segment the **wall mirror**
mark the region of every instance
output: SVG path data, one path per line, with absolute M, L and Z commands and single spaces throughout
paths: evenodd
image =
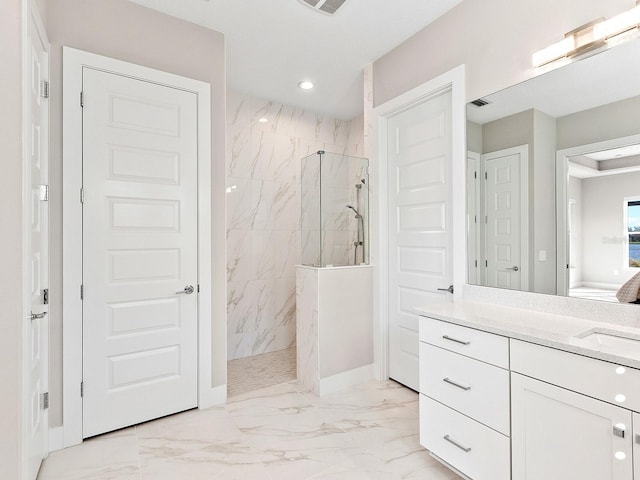
M 468 282 L 472 284 L 617 302 L 615 292 L 640 270 L 640 53 L 640 39 L 636 39 L 545 73 L 522 83 L 482 98 L 484 105 L 470 103 L 467 107 L 467 202 Z

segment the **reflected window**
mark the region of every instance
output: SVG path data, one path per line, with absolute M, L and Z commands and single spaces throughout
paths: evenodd
M 640 199 L 636 199 L 630 200 L 625 200 L 626 224 L 626 230 L 628 234 L 628 250 L 627 248 L 628 266 L 631 268 L 640 268 Z

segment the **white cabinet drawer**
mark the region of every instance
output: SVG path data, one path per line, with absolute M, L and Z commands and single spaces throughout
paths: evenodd
M 511 370 L 577 392 L 635 411 L 640 413 L 640 370 L 621 366 L 611 363 L 522 341 L 511 339 Z
M 509 339 L 498 335 L 425 317 L 420 317 L 419 334 L 420 341 L 432 344 L 448 350 L 504 368 L 509 369 Z
M 475 480 L 510 480 L 510 443 L 509 438 L 425 396 L 420 393 L 420 441 L 423 446 L 462 473 Z
M 420 392 L 508 436 L 510 432 L 509 372 L 489 364 L 473 359 L 424 343 L 420 341 Z

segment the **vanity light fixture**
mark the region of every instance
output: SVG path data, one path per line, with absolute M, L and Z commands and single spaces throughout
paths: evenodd
M 609 19 L 600 18 L 567 33 L 562 41 L 555 43 L 533 54 L 532 62 L 535 67 L 540 67 L 561 59 L 574 57 L 603 46 L 609 42 L 614 43 L 616 37 L 622 38 L 624 34 L 629 34 L 633 29 L 636 33 L 640 24 L 640 0 L 637 0 L 635 7 L 630 10 Z
M 572 35 L 563 40 L 547 47 L 533 54 L 532 61 L 534 66 L 539 67 L 568 56 L 568 54 L 575 49 L 575 39 Z
M 640 5 L 638 1 L 636 6 L 630 10 L 599 23 L 594 26 L 594 40 L 605 40 L 633 29 L 637 29 L 640 22 Z
M 310 90 L 314 88 L 314 84 L 310 81 L 302 81 L 298 83 L 298 87 L 301 89 L 306 90 Z

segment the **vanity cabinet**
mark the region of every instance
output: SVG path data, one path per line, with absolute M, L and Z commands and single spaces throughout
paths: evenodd
M 634 431 L 633 440 L 633 445 L 634 470 L 636 477 L 640 476 L 640 414 L 634 412 L 633 419 L 633 433 Z
M 639 406 L 640 371 L 591 358 L 512 339 L 511 344 L 511 371 L 512 450 L 513 480 L 547 480 L 571 478 L 590 480 L 633 480 L 633 425 L 631 408 Z
M 510 476 L 510 440 L 509 383 L 509 340 L 504 337 L 432 319 L 420 319 L 420 441 L 434 456 L 468 478 L 476 480 L 508 480 Z
M 592 480 L 633 480 L 632 449 L 632 413 L 620 407 L 515 373 L 511 373 L 512 407 L 512 480 L 560 480 L 569 479 Z
M 469 480 L 640 480 L 640 369 L 625 366 L 440 320 L 422 317 L 420 324 L 420 442 L 430 453 Z

